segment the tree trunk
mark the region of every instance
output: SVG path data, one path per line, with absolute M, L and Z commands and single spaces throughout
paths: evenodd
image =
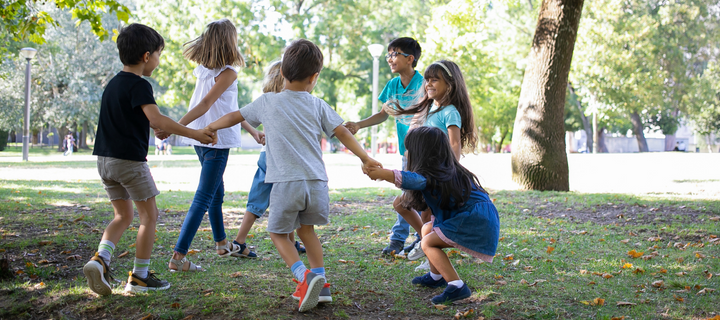
M 677 141 L 675 134 L 666 134 L 665 137 L 665 151 L 674 151 L 674 150 L 676 146 L 676 139 Z
M 82 130 L 80 134 L 80 137 L 77 144 L 79 148 L 84 149 L 89 149 L 89 148 L 87 144 L 87 139 L 88 125 L 87 121 L 86 121 L 82 123 Z
M 632 130 L 636 137 L 638 144 L 639 152 L 648 152 L 649 150 L 646 139 L 645 140 L 643 129 L 644 131 L 644 126 L 640 117 L 636 110 L 631 113 L 631 121 L 633 129 Z
M 596 136 L 595 139 L 597 139 L 598 143 L 597 153 L 607 153 L 608 151 L 607 147 L 605 143 L 605 127 L 601 127 L 598 131 Z
M 58 151 L 62 152 L 64 147 L 64 143 L 65 136 L 67 136 L 69 130 L 68 129 L 64 124 L 63 126 L 57 129 L 58 134 L 58 138 L 59 144 L 58 142 L 58 147 L 57 151 Z
M 569 176 L 567 158 L 565 151 L 564 108 L 568 74 L 570 69 L 576 36 L 584 0 L 544 0 L 541 6 L 537 25 L 523 81 L 513 133 L 512 167 L 513 178 L 523 189 L 569 191 Z
M 507 129 L 502 130 L 501 134 L 501 138 L 496 147 L 495 152 L 497 153 L 501 153 L 502 151 L 502 146 L 505 139 L 508 133 L 509 129 L 505 128 Z
M 593 142 L 594 144 L 593 137 L 592 128 L 590 124 L 590 120 L 585 116 L 584 111 L 581 105 L 579 100 L 577 99 L 577 95 L 574 88 L 571 83 L 567 83 L 571 93 L 575 95 L 576 107 L 578 108 L 583 125 L 584 130 L 586 133 L 586 149 L 588 153 L 592 153 L 593 149 Z

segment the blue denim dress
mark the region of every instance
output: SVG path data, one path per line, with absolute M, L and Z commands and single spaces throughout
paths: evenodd
M 428 207 L 432 210 L 433 218 L 433 229 L 443 241 L 476 257 L 486 261 L 491 262 L 496 252 L 499 239 L 499 216 L 496 208 L 486 193 L 476 189 L 472 191 L 467 202 L 461 207 L 452 206 L 451 210 L 444 210 L 439 207 L 440 199 L 433 196 L 435 194 L 434 190 L 426 189 L 426 178 L 419 174 L 407 171 L 402 171 L 400 188 L 408 190 L 417 190 L 421 191 Z

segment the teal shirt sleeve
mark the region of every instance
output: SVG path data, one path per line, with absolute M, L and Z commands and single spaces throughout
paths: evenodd
M 447 128 L 454 125 L 458 127 L 458 128 L 462 128 L 462 121 L 461 116 L 459 112 L 455 107 L 451 105 L 452 106 L 447 106 L 443 111 L 443 118 L 446 128 Z

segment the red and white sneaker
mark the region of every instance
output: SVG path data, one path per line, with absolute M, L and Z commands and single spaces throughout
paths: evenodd
M 318 302 L 321 303 L 328 303 L 332 302 L 332 300 L 330 288 L 331 284 L 329 283 L 325 283 L 322 288 L 319 294 Z M 293 293 L 291 297 L 295 300 L 300 300 L 300 298 L 297 294 L 298 294 L 297 288 L 296 291 Z M 300 282 L 295 279 L 292 280 L 299 284 Z
M 314 308 L 318 303 L 320 299 L 319 295 L 325 284 L 325 279 L 309 270 L 306 270 L 305 275 L 305 279 L 301 282 L 293 279 L 297 284 L 296 291 L 292 294 L 292 298 L 299 301 L 299 311 L 304 312 Z

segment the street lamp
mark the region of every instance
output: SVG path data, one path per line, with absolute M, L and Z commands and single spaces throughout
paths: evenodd
M 23 143 L 23 156 L 22 160 L 28 161 L 29 145 L 30 132 L 29 128 L 30 120 L 30 69 L 31 71 L 30 60 L 37 54 L 37 50 L 33 48 L 22 48 L 20 51 L 21 54 L 27 61 L 25 76 L 25 97 L 24 120 Z
M 379 58 L 382 54 L 384 50 L 384 46 L 379 44 L 372 44 L 368 46 L 368 49 L 373 58 L 373 71 L 372 94 L 372 115 L 376 114 L 378 111 L 378 85 L 379 63 Z M 377 126 L 372 126 L 371 131 L 371 149 L 372 157 L 375 157 L 377 146 Z

